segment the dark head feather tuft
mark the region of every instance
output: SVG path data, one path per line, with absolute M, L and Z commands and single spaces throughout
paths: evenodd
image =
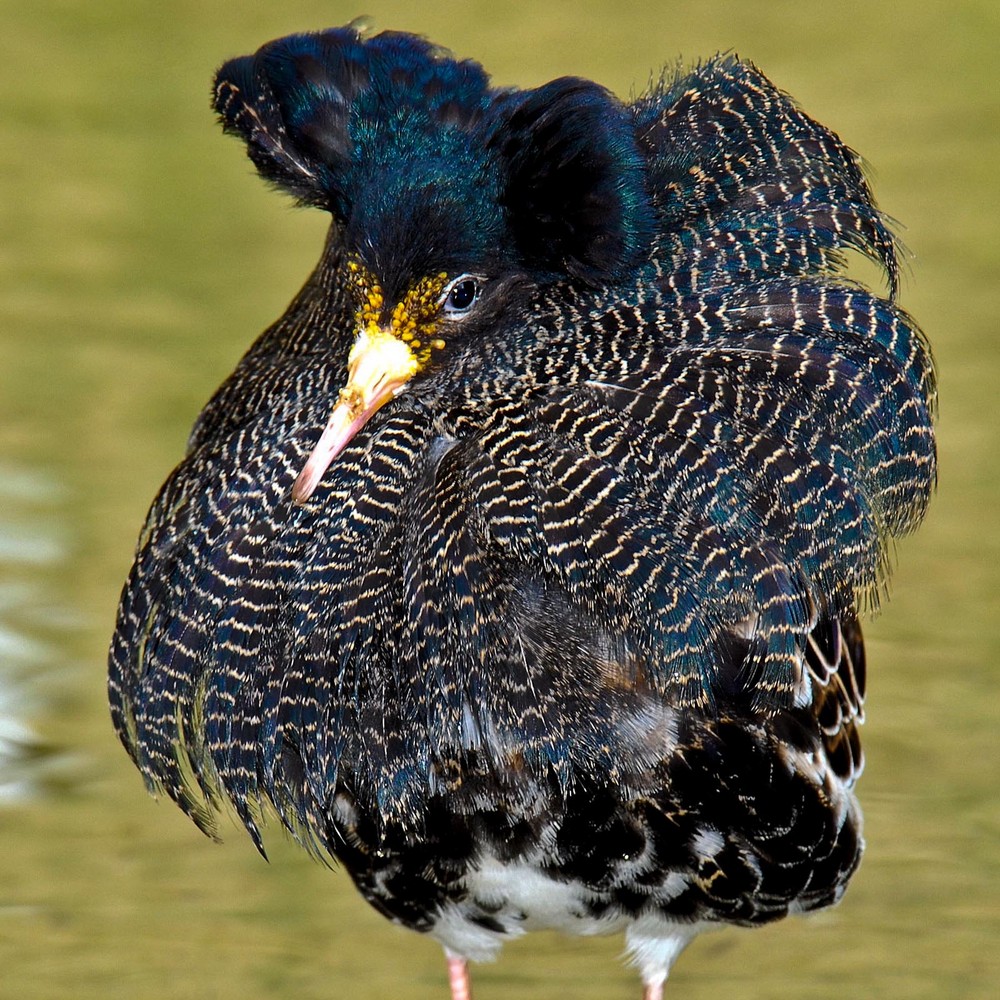
M 322 206 L 363 234 L 366 243 L 386 250 L 406 244 L 428 245 L 427 234 L 455 228 L 442 242 L 458 255 L 475 259 L 500 245 L 528 270 L 574 276 L 592 284 L 618 279 L 645 257 L 653 231 L 653 210 L 645 189 L 644 163 L 634 137 L 631 117 L 621 103 L 602 87 L 583 79 L 560 79 L 528 92 L 490 90 L 485 72 L 473 61 L 458 61 L 422 39 L 390 31 L 367 39 L 349 27 L 282 39 L 224 65 L 216 78 L 215 107 L 227 131 L 241 135 L 260 174 L 307 203 Z M 398 231 L 404 216 L 418 223 L 415 235 Z M 448 259 L 420 260 L 423 267 L 448 265 Z
M 653 228 L 652 209 L 645 190 L 644 165 L 633 136 L 631 120 L 622 104 L 602 86 L 577 78 L 561 78 L 528 92 L 517 94 L 500 104 L 492 142 L 504 163 L 505 183 L 502 198 L 510 217 L 511 227 L 524 259 L 531 268 L 562 272 L 595 283 L 612 280 L 638 264 L 647 252 Z
M 350 216 L 365 170 L 405 150 L 415 140 L 423 139 L 432 148 L 434 132 L 469 129 L 477 121 L 486 100 L 487 76 L 473 61 L 456 61 L 420 37 L 389 31 L 367 39 L 352 26 L 317 33 L 295 35 L 269 43 L 253 55 L 234 59 L 223 65 L 216 76 L 214 106 L 228 132 L 240 135 L 247 144 L 248 154 L 261 174 L 306 203 L 325 207 L 343 222 Z

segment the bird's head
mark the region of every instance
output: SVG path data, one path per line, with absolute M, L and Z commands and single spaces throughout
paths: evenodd
M 345 379 L 325 429 L 292 489 L 296 502 L 307 501 L 329 465 L 372 415 L 424 374 L 446 363 L 456 342 L 503 334 L 502 307 L 512 288 L 567 280 L 595 286 L 625 280 L 646 259 L 655 222 L 629 112 L 608 91 L 588 81 L 565 77 L 531 91 L 493 89 L 478 63 L 457 60 L 415 36 L 388 32 L 370 38 L 348 27 L 278 40 L 221 67 L 215 83 L 215 106 L 227 130 L 240 134 L 260 174 L 302 201 L 331 211 L 338 229 L 335 245 L 344 263 L 342 279 L 355 305 L 354 343 L 345 359 Z

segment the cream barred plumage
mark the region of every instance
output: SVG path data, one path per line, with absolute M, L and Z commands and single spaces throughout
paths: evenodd
M 881 594 L 891 541 L 920 522 L 934 482 L 934 370 L 920 332 L 896 303 L 897 251 L 853 153 L 745 62 L 721 56 L 625 105 L 592 82 L 565 78 L 530 91 L 491 88 L 484 72 L 410 35 L 340 29 L 282 39 L 219 70 L 215 107 L 265 178 L 334 216 L 320 265 L 284 315 L 256 342 L 199 417 L 186 455 L 153 504 L 124 593 L 111 652 L 109 690 L 115 727 L 151 787 L 164 790 L 209 831 L 216 798 L 230 800 L 261 850 L 260 811 L 268 805 L 307 847 L 339 858 L 367 900 L 393 920 L 436 937 L 447 949 L 453 998 L 469 991 L 465 960 L 491 958 L 505 939 L 538 925 L 585 933 L 624 931 L 650 998 L 658 996 L 675 955 L 699 930 L 722 923 L 755 924 L 836 902 L 861 857 L 860 814 L 852 789 L 859 772 L 864 653 L 857 613 Z M 843 277 L 844 255 L 866 253 L 886 269 L 886 299 Z

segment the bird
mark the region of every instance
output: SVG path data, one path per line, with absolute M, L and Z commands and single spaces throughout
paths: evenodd
M 701 932 L 727 925 L 756 926 L 839 902 L 864 850 L 858 799 L 866 661 L 861 622 L 884 598 L 895 540 L 919 525 L 936 484 L 935 371 L 926 337 L 898 303 L 900 249 L 857 155 L 749 62 L 725 53 L 670 71 L 628 102 L 587 78 L 563 77 L 531 89 L 494 86 L 483 68 L 415 35 L 352 25 L 280 38 L 223 65 L 214 80 L 213 110 L 269 185 L 332 216 L 320 261 L 284 314 L 255 341 L 197 418 L 184 456 L 152 503 L 123 592 L 109 655 L 108 693 L 113 727 L 153 793 L 169 796 L 210 836 L 220 810 L 233 809 L 262 855 L 265 822 L 278 822 L 309 851 L 341 864 L 365 900 L 391 921 L 428 936 L 444 947 L 452 1000 L 471 997 L 471 966 L 535 927 L 579 935 L 622 933 L 647 1000 L 659 1000 L 675 958 Z M 880 289 L 850 275 L 858 257 L 880 266 Z

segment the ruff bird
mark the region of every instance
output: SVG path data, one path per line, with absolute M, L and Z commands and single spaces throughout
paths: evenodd
M 283 316 L 255 342 L 197 419 L 186 454 L 154 500 L 124 590 L 109 659 L 113 724 L 151 790 L 167 794 L 207 832 L 220 803 L 233 807 L 262 853 L 261 817 L 272 812 L 307 848 L 338 859 L 366 900 L 391 920 L 438 940 L 447 954 L 452 1000 L 470 997 L 468 962 L 492 959 L 505 941 L 538 926 L 583 935 L 623 932 L 648 1000 L 657 1000 L 675 957 L 700 931 L 723 924 L 756 925 L 837 902 L 858 864 L 863 845 L 856 797 L 866 660 L 858 618 L 882 593 L 892 540 L 919 524 L 935 481 L 934 372 L 925 339 L 896 302 L 896 241 L 874 203 L 857 156 L 746 61 L 722 55 L 664 79 L 629 104 L 587 79 L 561 78 L 534 89 L 494 88 L 482 68 L 407 33 L 368 34 L 352 26 L 280 39 L 219 69 L 213 107 L 267 182 L 333 217 L 319 265 Z M 869 256 L 886 272 L 884 295 L 847 278 L 850 253 Z

